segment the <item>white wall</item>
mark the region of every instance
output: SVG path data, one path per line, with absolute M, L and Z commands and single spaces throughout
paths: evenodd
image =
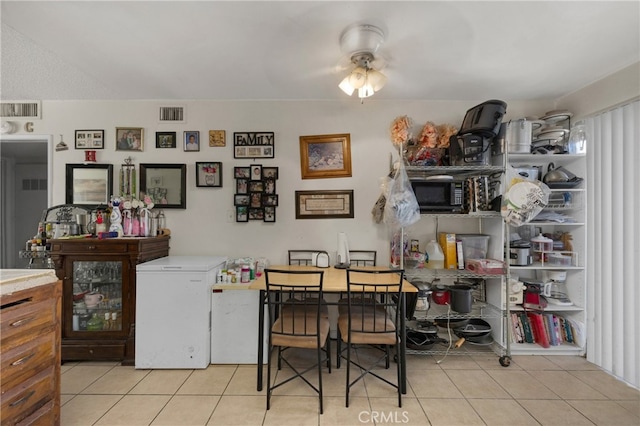
M 576 119 L 597 113 L 640 96 L 640 62 L 637 62 L 617 72 L 591 84 L 575 92 L 566 95 L 558 99 L 556 103 L 559 109 L 567 109 L 573 112 Z
M 389 139 L 389 126 L 395 117 L 406 114 L 414 119 L 416 134 L 426 121 L 459 125 L 468 109 L 486 100 L 463 102 L 400 102 L 378 101 L 374 98 L 361 104 L 353 98 L 342 102 L 315 101 L 182 101 L 175 104 L 186 105 L 187 123 L 178 125 L 159 124 L 156 118 L 159 105 L 170 105 L 172 102 L 132 101 L 43 101 L 43 119 L 35 123 L 35 133 L 52 133 L 56 144 L 61 133 L 70 150 L 54 153 L 53 205 L 65 203 L 65 163 L 81 163 L 84 159 L 84 151 L 74 149 L 74 131 L 82 129 L 105 129 L 105 149 L 97 152 L 97 162 L 114 164 L 114 190 L 118 188 L 118 171 L 125 158 L 131 154 L 135 163 L 187 163 L 187 210 L 165 209 L 168 226 L 172 231 L 171 253 L 175 255 L 222 254 L 233 256 L 265 256 L 273 263 L 284 263 L 287 248 L 326 249 L 334 257 L 338 231 L 347 232 L 350 248 L 377 249 L 381 264 L 386 264 L 389 255 L 386 228 L 373 222 L 370 212 L 380 193 L 379 179 L 389 172 L 390 156 L 395 150 Z M 233 132 L 275 131 L 275 158 L 255 161 L 266 166 L 279 166 L 277 190 L 279 197 L 275 223 L 254 222 L 244 223 L 227 223 L 227 212 L 233 209 L 234 181 L 232 175 L 233 167 L 249 165 L 254 161 L 233 159 L 232 138 Z M 302 180 L 300 169 L 299 135 L 351 133 L 352 178 Z M 295 219 L 294 190 L 354 189 L 355 219 Z M 186 130 L 199 130 L 201 135 L 201 152 L 184 152 L 180 144 L 177 149 L 155 149 L 155 131 L 177 131 L 179 143 Z M 195 183 L 195 161 L 223 161 L 223 188 L 196 188 Z M 144 127 L 144 152 L 115 152 L 115 127 Z M 531 115 L 542 115 L 551 108 L 551 102 L 511 102 L 505 99 L 508 104 L 507 119 Z M 227 147 L 208 147 L 208 130 L 226 130 Z

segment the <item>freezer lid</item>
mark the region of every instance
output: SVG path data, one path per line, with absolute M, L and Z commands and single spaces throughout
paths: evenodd
M 156 272 L 161 271 L 165 272 L 176 271 L 207 271 L 225 264 L 228 259 L 226 256 L 169 256 L 136 265 L 137 272 Z

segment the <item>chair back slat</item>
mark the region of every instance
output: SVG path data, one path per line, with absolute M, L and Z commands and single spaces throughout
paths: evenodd
M 376 266 L 377 258 L 377 251 L 373 250 L 349 250 L 349 254 L 350 264 L 353 267 L 372 266 Z
M 400 310 L 399 305 L 401 300 L 402 284 L 404 276 L 404 270 L 363 270 L 347 268 L 348 295 L 347 300 L 349 316 L 349 322 L 348 326 L 349 332 L 363 333 L 372 335 L 388 333 L 397 331 Z
M 318 336 L 320 328 L 320 313 L 322 304 L 324 271 L 297 271 L 281 270 L 266 268 L 265 273 L 269 319 L 271 324 L 276 324 L 271 333 L 286 336 L 305 336 L 309 337 Z M 281 317 L 283 321 L 275 321 Z
M 304 265 L 308 266 L 312 265 L 313 253 L 317 253 L 322 250 L 288 250 L 288 265 Z

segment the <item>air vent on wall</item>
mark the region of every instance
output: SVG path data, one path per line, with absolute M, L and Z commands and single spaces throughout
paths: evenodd
M 184 123 L 186 122 L 185 106 L 160 106 L 159 111 L 159 122 Z
M 4 101 L 0 103 L 0 116 L 3 118 L 16 118 L 41 119 L 41 101 Z

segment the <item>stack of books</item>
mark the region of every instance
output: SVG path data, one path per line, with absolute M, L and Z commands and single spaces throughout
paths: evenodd
M 578 343 L 576 325 L 573 321 L 562 316 L 551 313 L 526 311 L 528 312 L 511 312 L 512 340 L 515 343 L 534 343 L 546 348 L 563 344 L 574 344 Z

